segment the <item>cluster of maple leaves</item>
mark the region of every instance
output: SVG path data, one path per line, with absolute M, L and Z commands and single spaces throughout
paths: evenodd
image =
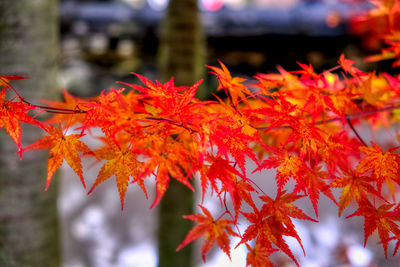
M 316 74 L 311 65 L 299 64 L 300 70 L 290 72 L 278 67 L 278 73 L 255 75 L 256 83 L 249 84 L 241 77 L 232 77 L 226 66 L 209 67 L 219 81 L 218 89 L 225 92 L 227 98 L 213 101 L 201 101 L 195 98 L 196 91 L 201 82 L 185 87 L 175 86 L 173 79 L 163 84 L 136 74 L 143 85 L 119 83 L 132 90 L 114 89 L 93 98 L 85 99 L 73 96 L 64 91 L 64 102 L 45 101 L 45 106 L 33 105 L 20 96 L 11 85 L 10 81 L 26 78 L 18 75 L 0 76 L 0 128 L 4 127 L 17 146 L 19 155 L 28 150 L 49 149 L 47 190 L 53 175 L 65 160 L 78 176 L 86 189 L 81 160 L 85 156 L 103 164 L 89 193 L 107 179 L 114 177 L 119 191 L 122 209 L 127 186 L 139 185 L 147 197 L 145 179 L 156 179 L 156 194 L 152 207 L 159 203 L 168 188 L 170 180 L 175 179 L 194 191 L 194 179 L 200 179 L 202 195 L 213 194 L 219 199 L 224 212 L 214 217 L 204 206 L 199 205 L 202 213 L 183 216 L 198 223 L 188 234 L 178 249 L 201 237 L 205 237 L 201 252 L 203 259 L 215 242 L 230 257 L 230 236 L 239 237 L 240 241 L 236 246 L 244 245 L 248 248 L 247 265 L 257 266 L 274 266 L 268 257 L 278 249 L 286 254 L 299 266 L 284 237 L 294 237 L 302 247 L 301 240 L 293 224 L 293 218 L 317 222 L 293 203 L 300 198 L 309 198 L 318 217 L 319 195 L 324 194 L 337 206 L 339 217 L 352 202 L 356 209 L 350 216 L 364 216 L 365 243 L 376 229 L 386 256 L 390 241 L 396 242 L 395 254 L 400 244 L 400 205 L 394 200 L 400 180 L 400 156 L 397 152 L 398 147 L 383 149 L 376 143 L 366 143 L 359 135 L 355 126 L 365 121 L 374 126 L 389 126 L 399 120 L 393 112 L 400 101 L 400 75 L 390 75 L 386 73 L 364 72 L 353 66 L 353 61 L 341 55 L 336 68 Z M 252 179 L 250 173 L 275 168 L 278 192 L 275 197 L 267 196 Z M 23 149 L 21 143 L 21 122 L 37 125 L 48 135 Z M 399 18 L 399 2 L 386 1 L 375 9 L 382 13 L 384 8 L 389 18 Z M 81 139 L 85 134 L 99 139 L 103 145 L 92 150 Z M 50 112 L 55 115 L 46 122 L 37 121 L 31 113 Z M 392 57 L 400 56 L 397 50 L 400 42 L 389 42 Z M 341 189 L 340 198 L 336 200 L 332 192 L 333 187 Z M 248 228 L 240 232 L 238 222 L 248 221 Z M 257 167 L 253 170 L 245 170 L 251 160 Z M 93 129 L 101 129 L 102 136 L 95 136 Z M 294 188 L 287 186 L 288 181 L 294 181 Z M 256 199 L 262 200 L 263 205 L 258 207 Z M 378 12 L 371 10 L 370 17 Z M 398 38 L 400 33 L 392 29 Z
M 367 57 L 365 61 L 374 61 L 387 59 L 398 58 L 392 65 L 399 68 L 400 64 L 400 8 L 398 0 L 368 0 L 376 6 L 369 12 L 363 15 L 354 17 L 351 24 L 352 32 L 363 37 L 365 46 L 373 50 L 381 46 L 382 42 L 386 44 L 386 47 L 382 49 L 381 53 L 379 54 Z

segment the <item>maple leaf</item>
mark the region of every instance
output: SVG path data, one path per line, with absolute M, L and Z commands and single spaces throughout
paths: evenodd
M 128 184 L 130 180 L 130 176 L 137 178 L 141 164 L 137 159 L 137 155 L 133 151 L 127 144 L 118 144 L 111 141 L 103 138 L 103 142 L 104 141 L 106 145 L 94 151 L 95 155 L 100 159 L 108 160 L 101 168 L 98 175 L 96 180 L 92 187 L 88 193 L 89 194 L 101 183 L 108 179 L 113 175 L 115 175 L 117 185 L 120 196 L 121 210 L 123 210 L 124 206 L 124 199 Z M 145 189 L 144 185 L 141 179 L 137 179 L 132 182 L 137 182 L 144 192 L 147 198 L 147 193 Z
M 236 247 L 244 243 L 246 243 L 256 238 L 257 238 L 257 242 L 261 242 L 264 246 L 268 247 L 274 244 L 283 252 L 287 255 L 294 261 L 297 266 L 299 266 L 298 262 L 291 251 L 288 245 L 283 238 L 283 236 L 290 236 L 294 237 L 292 231 L 288 230 L 284 225 L 273 217 L 270 217 L 266 214 L 259 211 L 255 208 L 253 213 L 249 213 L 241 212 L 244 216 L 251 224 L 245 231 L 240 242 L 238 243 Z
M 329 135 L 329 136 L 326 142 L 326 146 L 322 149 L 321 154 L 322 159 L 327 166 L 329 172 L 332 176 L 337 172 L 339 168 L 346 169 L 351 158 L 352 157 L 359 158 L 359 152 L 358 148 L 360 145 L 360 141 L 357 139 L 348 137 L 347 131 L 339 131 Z
M 251 192 L 255 192 L 255 189 L 251 186 L 246 177 L 239 173 L 237 169 L 231 165 L 231 162 L 220 157 L 208 156 L 208 161 L 213 163 L 209 166 L 205 166 L 204 170 L 202 171 L 202 175 L 207 177 L 214 191 L 218 192 L 218 188 L 216 179 L 218 179 L 222 182 L 221 192 L 229 192 L 234 208 L 236 217 L 236 220 L 243 201 L 255 208 L 254 202 L 251 196 Z M 203 184 L 202 187 L 203 194 L 204 196 L 207 184 Z M 238 176 L 242 178 L 241 180 L 238 180 Z
M 1 76 L 0 74 L 0 87 L 6 88 L 6 89 L 10 88 L 10 81 L 13 80 L 29 79 L 29 78 L 24 76 L 18 75 L 7 75 Z
M 299 156 L 289 153 L 288 150 L 278 148 L 270 147 L 268 148 L 273 151 L 277 156 L 271 156 L 267 159 L 262 162 L 259 167 L 254 170 L 253 173 L 260 170 L 265 169 L 278 168 L 277 171 L 276 180 L 278 187 L 278 193 L 283 189 L 285 184 L 289 181 L 290 178 L 299 179 L 304 169 L 308 167 L 304 163 Z
M 253 86 L 260 88 L 262 94 L 267 95 L 276 96 L 274 95 L 279 95 L 283 88 L 289 87 L 292 89 L 302 85 L 300 81 L 298 76 L 294 75 L 282 68 L 282 67 L 278 66 L 279 73 L 256 74 L 254 78 L 260 82 Z M 281 89 L 275 92 L 270 89 L 276 89 L 277 88 Z
M 132 112 L 128 104 L 122 94 L 123 89 L 114 89 L 109 92 L 105 93 L 104 91 L 97 97 L 91 101 L 84 102 L 80 106 L 84 107 L 86 112 L 85 117 L 82 123 L 84 125 L 79 128 L 83 131 L 91 127 L 100 127 L 105 135 L 113 139 L 115 139 L 116 134 L 121 130 L 121 124 L 125 126 L 124 124 L 125 120 L 125 116 L 121 116 L 122 114 L 121 109 L 126 111 L 124 112 L 128 114 Z
M 326 142 L 323 137 L 324 136 L 328 135 L 320 129 L 314 126 L 313 124 L 305 122 L 304 120 L 298 120 L 296 124 L 291 125 L 293 129 L 292 133 L 290 135 L 287 140 L 287 143 L 292 142 L 300 142 L 300 156 L 303 157 L 308 154 L 310 158 L 312 154 L 316 159 L 317 157 L 318 148 L 326 146 Z
M 328 177 L 328 173 L 324 171 L 321 171 L 322 166 L 316 166 L 312 169 L 308 167 L 303 170 L 301 175 L 296 177 L 296 183 L 294 191 L 295 193 L 301 191 L 307 194 L 313 206 L 316 215 L 318 218 L 318 204 L 320 192 L 324 194 L 329 198 L 336 204 L 337 203 L 334 197 L 328 184 L 324 180 Z
M 260 199 L 265 202 L 261 209 L 261 214 L 266 217 L 268 216 L 272 218 L 276 221 L 285 225 L 287 231 L 292 237 L 296 238 L 302 249 L 305 255 L 305 252 L 301 240 L 296 231 L 293 223 L 291 218 L 301 219 L 315 222 L 319 222 L 308 216 L 300 209 L 291 203 L 305 196 L 298 195 L 291 193 L 286 193 L 286 190 L 278 193 L 275 199 L 273 199 L 266 195 L 264 196 L 260 196 Z
M 338 62 L 339 64 L 345 72 L 350 74 L 354 77 L 364 76 L 365 74 L 365 73 L 358 69 L 354 67 L 353 68 L 354 60 L 346 59 L 344 54 L 341 54 L 340 58 Z
M 379 192 L 375 190 L 375 189 L 371 184 L 373 181 L 372 177 L 368 176 L 362 176 L 358 173 L 348 169 L 343 171 L 344 176 L 338 177 L 331 183 L 331 187 L 339 188 L 343 188 L 340 198 L 339 205 L 339 217 L 345 208 L 351 203 L 354 198 L 360 206 L 368 199 L 367 193 L 377 196 L 382 199 L 383 199 Z
M 365 221 L 364 222 L 364 246 L 365 248 L 368 239 L 371 234 L 377 229 L 385 254 L 386 259 L 387 257 L 387 251 L 389 238 L 389 234 L 392 233 L 396 235 L 400 235 L 400 230 L 396 222 L 400 222 L 400 215 L 398 209 L 395 213 L 390 211 L 394 204 L 384 204 L 376 208 L 367 200 L 360 205 L 359 209 L 352 214 L 345 218 L 349 218 L 355 216 L 363 216 Z
M 254 188 L 248 181 L 250 179 L 242 179 L 238 181 L 236 176 L 235 178 L 234 176 L 233 182 L 233 186 L 227 186 L 222 190 L 228 191 L 230 194 L 235 211 L 235 219 L 236 221 L 242 204 L 242 200 L 246 202 L 249 205 L 254 208 L 255 204 L 252 197 L 251 196 L 251 192 L 257 192 Z
M 245 172 L 245 159 L 247 155 L 250 158 L 258 165 L 258 161 L 254 153 L 248 144 L 254 141 L 258 141 L 261 143 L 257 137 L 250 136 L 242 132 L 242 127 L 232 128 L 228 126 L 222 125 L 218 125 L 215 130 L 211 135 L 211 140 L 218 148 L 218 153 L 222 155 L 227 159 L 229 158 L 228 153 L 229 151 L 232 155 L 242 171 L 243 175 Z
M 313 68 L 311 64 L 308 65 L 297 62 L 297 63 L 302 69 L 303 70 L 296 71 L 292 71 L 292 73 L 298 73 L 302 75 L 301 78 L 302 79 L 318 79 L 319 77 L 319 75 L 315 73 Z
M 304 212 L 293 204 L 291 203 L 305 196 L 301 195 L 297 195 L 292 193 L 287 193 L 286 191 L 282 191 L 277 194 L 275 200 L 266 195 L 259 197 L 264 203 L 261 210 L 261 213 L 278 219 L 288 227 L 295 227 L 291 223 L 291 218 L 313 221 L 314 222 L 318 222 L 305 214 Z
M 367 155 L 357 166 L 356 171 L 362 174 L 370 170 L 371 170 L 375 179 L 376 179 L 379 192 L 381 191 L 382 184 L 385 182 L 389 189 L 392 195 L 394 195 L 394 182 L 399 183 L 399 178 L 398 178 L 400 158 L 399 155 L 394 153 L 399 147 L 392 148 L 385 152 L 384 153 L 379 146 L 373 142 L 371 142 L 373 147 L 359 147 L 360 151 Z
M 239 236 L 234 232 L 232 231 L 231 227 L 234 223 L 233 221 L 224 219 L 219 219 L 215 220 L 209 211 L 203 206 L 199 205 L 204 215 L 199 214 L 193 215 L 188 215 L 182 216 L 186 219 L 190 219 L 198 224 L 192 229 L 189 232 L 181 244 L 178 246 L 177 251 L 178 251 L 188 244 L 201 237 L 204 236 L 204 242 L 201 249 L 201 253 L 203 261 L 205 261 L 205 255 L 211 248 L 214 245 L 215 241 L 225 254 L 226 253 L 230 260 L 230 250 L 229 239 L 228 234 L 234 236 Z
M 259 98 L 263 100 L 267 106 L 253 111 L 265 116 L 267 122 L 271 123 L 270 124 L 266 131 L 283 126 L 283 127 L 287 126 L 296 127 L 298 124 L 299 118 L 291 114 L 293 114 L 298 109 L 296 105 L 294 105 L 289 102 L 282 96 L 280 96 L 273 100 L 259 96 Z
M 151 100 L 153 111 L 157 111 L 157 115 L 165 117 L 180 118 L 189 116 L 193 116 L 193 109 L 204 104 L 209 103 L 208 101 L 200 102 L 194 98 L 197 89 L 203 80 L 200 80 L 190 87 L 182 86 L 175 86 L 173 78 L 164 84 L 157 81 L 153 82 L 146 78 L 138 74 L 134 73 L 146 86 L 141 86 L 120 82 L 122 84 L 129 86 L 143 94 L 142 97 Z
M 149 149 L 145 152 L 147 159 L 142 166 L 139 175 L 141 178 L 152 174 L 155 176 L 156 184 L 156 195 L 154 201 L 151 206 L 151 208 L 155 207 L 160 201 L 167 190 L 171 178 L 175 179 L 186 186 L 193 191 L 195 190 L 189 180 L 192 178 L 193 168 L 195 164 L 192 158 L 192 151 L 187 148 L 184 143 L 167 135 L 166 137 L 156 136 L 149 136 Z
M 250 247 L 246 242 L 246 246 L 248 250 L 248 252 L 246 262 L 246 266 L 261 267 L 274 267 L 275 265 L 270 261 L 269 256 L 274 252 L 278 250 L 268 247 L 264 246 L 261 242 L 256 242 L 256 244 L 254 248 Z
M 390 89 L 390 85 L 387 80 L 383 75 L 375 75 L 375 73 L 369 73 L 366 77 L 358 86 L 360 95 L 365 102 L 371 105 L 380 107 L 385 106 L 386 103 L 393 97 L 393 93 Z
M 242 84 L 246 79 L 238 77 L 232 77 L 229 71 L 223 63 L 219 61 L 221 68 L 214 67 L 210 66 L 206 66 L 214 72 L 210 72 L 216 75 L 218 79 L 219 83 L 217 90 L 223 89 L 226 94 L 231 96 L 232 104 L 237 107 L 239 100 L 247 102 L 247 97 L 252 95 L 248 88 L 243 84 Z
M 219 179 L 224 185 L 229 187 L 229 184 L 233 181 L 234 177 L 238 176 L 242 176 L 235 167 L 232 166 L 232 162 L 221 157 L 220 156 L 216 157 L 209 155 L 208 154 L 207 161 L 211 162 L 211 165 L 207 166 L 203 172 L 210 182 L 213 190 L 218 191 L 217 183 L 216 179 Z M 206 188 L 203 188 L 203 192 L 204 192 Z
M 60 125 L 58 129 L 51 125 L 47 127 L 47 131 L 51 136 L 46 136 L 23 149 L 23 151 L 39 149 L 50 149 L 48 161 L 48 171 L 47 176 L 46 185 L 45 189 L 47 190 L 51 181 L 52 177 L 55 172 L 61 165 L 64 159 L 65 159 L 68 164 L 80 178 L 82 184 L 86 189 L 85 182 L 83 176 L 82 170 L 81 159 L 77 151 L 82 152 L 86 154 L 90 154 L 92 153 L 88 146 L 78 139 L 83 136 L 79 134 L 75 134 L 65 135 Z
M 26 113 L 33 108 L 31 106 L 22 102 L 17 102 L 9 101 L 5 100 L 5 92 L 4 87 L 0 93 L 0 129 L 4 127 L 9 135 L 17 146 L 19 153 L 20 157 L 22 157 L 21 140 L 21 129 L 20 122 L 30 123 L 43 128 L 42 124 L 31 117 Z

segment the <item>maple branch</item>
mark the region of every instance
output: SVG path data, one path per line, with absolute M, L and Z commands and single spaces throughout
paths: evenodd
M 46 106 L 31 104 L 28 102 L 24 100 L 23 101 L 29 104 L 46 112 L 50 113 L 67 114 L 86 113 L 88 112 L 84 110 L 81 110 L 78 106 L 74 109 L 70 109 L 58 108 Z
M 233 218 L 231 219 L 234 220 L 234 218 L 232 214 L 229 210 L 227 206 L 226 199 L 226 192 L 224 192 L 224 198 L 223 202 L 225 209 L 225 213 L 223 214 L 227 214 L 231 216 L 229 217 Z M 221 215 L 220 217 L 221 219 L 223 215 Z
M 368 146 L 364 140 L 362 138 L 354 127 L 353 124 L 352 124 L 350 119 L 346 119 L 347 122 L 351 129 L 359 140 L 364 146 L 368 147 Z
M 39 109 L 45 112 L 57 114 L 70 114 L 83 113 L 87 113 L 87 111 L 83 110 L 80 109 L 78 105 L 74 108 L 76 109 L 70 109 L 58 108 L 47 106 L 33 104 L 21 97 L 22 96 L 17 95 L 17 96 L 20 100 L 22 102 L 28 105 Z

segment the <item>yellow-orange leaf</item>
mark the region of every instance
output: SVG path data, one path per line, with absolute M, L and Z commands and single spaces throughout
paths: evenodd
M 221 68 L 209 66 L 208 67 L 213 70 L 219 81 L 219 86 L 217 90 L 223 89 L 225 92 L 229 92 L 233 103 L 236 106 L 240 100 L 246 102 L 247 96 L 252 94 L 249 90 L 243 83 L 246 79 L 238 77 L 232 77 L 229 71 L 223 63 L 219 61 Z
M 373 147 L 360 147 L 359 150 L 368 156 L 362 160 L 357 167 L 356 171 L 361 174 L 371 170 L 377 182 L 379 192 L 384 181 L 393 195 L 394 195 L 394 182 L 399 182 L 398 174 L 399 172 L 399 162 L 400 158 L 399 155 L 394 153 L 399 147 L 390 148 L 387 152 L 383 152 L 379 146 L 373 142 L 371 142 Z
M 24 151 L 29 150 L 42 149 L 46 149 L 50 148 L 48 163 L 48 171 L 46 185 L 46 191 L 48 188 L 53 175 L 56 171 L 61 165 L 64 158 L 68 164 L 75 172 L 79 176 L 82 183 L 85 188 L 85 184 L 82 172 L 81 158 L 77 152 L 91 153 L 91 150 L 82 141 L 78 140 L 82 135 L 77 134 L 65 135 L 62 128 L 60 126 L 58 129 L 50 125 L 47 130 L 50 136 L 46 136 L 25 148 Z
M 132 152 L 131 148 L 127 145 L 118 145 L 113 142 L 109 140 L 106 140 L 106 145 L 103 147 L 95 151 L 96 156 L 100 159 L 104 159 L 108 161 L 102 166 L 95 182 L 92 187 L 88 193 L 90 194 L 99 184 L 103 182 L 109 178 L 113 175 L 115 175 L 118 189 L 120 195 L 121 207 L 122 210 L 124 206 L 124 199 L 128 184 L 130 180 L 130 176 L 136 178 L 139 171 L 140 162 L 136 159 L 137 155 Z M 138 184 L 143 190 L 147 196 L 145 189 L 141 181 L 137 180 Z

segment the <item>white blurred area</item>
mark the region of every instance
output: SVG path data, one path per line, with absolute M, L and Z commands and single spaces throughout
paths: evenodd
M 254 6 L 258 8 L 273 8 L 288 9 L 293 7 L 297 4 L 303 0 L 300 0 L 243 0 L 198 0 L 200 8 L 210 11 L 216 11 L 224 7 L 224 6 L 231 9 L 240 9 L 250 5 Z M 125 2 L 135 8 L 139 9 L 145 6 L 146 2 L 150 5 L 149 6 L 155 10 L 159 11 L 163 10 L 167 7 L 169 0 L 123 0 Z M 327 2 L 331 3 L 344 1 L 342 0 L 317 0 L 320 2 Z

